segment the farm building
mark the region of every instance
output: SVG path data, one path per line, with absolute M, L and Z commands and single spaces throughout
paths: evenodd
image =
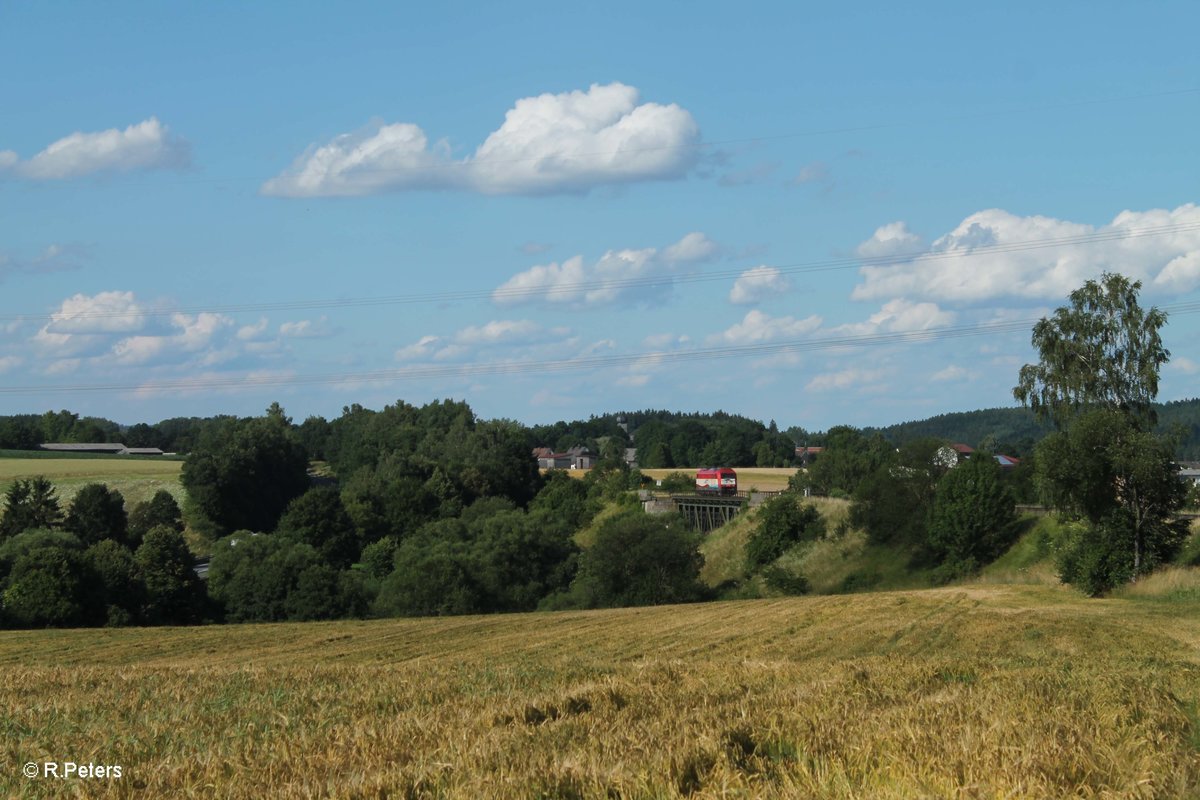
M 93 453 L 119 455 L 161 456 L 165 454 L 160 448 L 152 447 L 127 447 L 121 443 L 44 443 L 39 445 L 39 449 L 52 452 L 75 453 L 88 454 Z
M 1177 465 L 1179 469 L 1178 475 L 1181 480 L 1193 485 L 1200 486 L 1200 462 L 1179 462 Z
M 555 453 L 549 448 L 545 447 L 535 448 L 533 454 L 538 461 L 539 469 L 563 469 L 580 470 L 593 468 L 597 459 L 585 446 L 575 446 L 561 453 Z

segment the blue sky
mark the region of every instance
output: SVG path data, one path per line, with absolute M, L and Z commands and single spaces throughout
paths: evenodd
M 0 414 L 66 408 L 130 423 L 180 415 L 256 414 L 276 399 L 294 416 L 336 416 L 344 405 L 463 398 L 484 416 L 543 422 L 635 407 L 734 412 L 808 428 L 889 423 L 952 411 L 1010 404 L 1018 366 L 1033 359 L 1027 324 L 1062 303 L 1071 289 L 1108 268 L 1142 279 L 1144 300 L 1175 311 L 1163 336 L 1174 357 L 1162 375 L 1161 400 L 1200 396 L 1199 316 L 1185 305 L 1200 300 L 1200 204 L 1195 130 L 1200 127 L 1200 56 L 1193 44 L 1200 13 L 1193 3 L 1077 3 L 965 8 L 960 4 L 554 4 L 92 4 L 3 4 L 0 13 L 0 277 Z

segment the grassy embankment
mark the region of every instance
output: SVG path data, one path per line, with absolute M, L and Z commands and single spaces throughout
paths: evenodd
M 9 632 L 0 641 L 0 751 L 10 768 L 0 771 L 0 796 L 50 797 L 78 791 L 90 797 L 180 796 L 261 797 L 810 797 L 1190 797 L 1200 791 L 1200 601 L 1167 603 L 1142 599 L 1087 600 L 1062 587 L 975 585 L 941 590 L 716 603 L 691 606 L 464 618 L 163 629 Z M 70 785 L 21 777 L 17 764 L 51 759 L 123 765 L 125 778 Z

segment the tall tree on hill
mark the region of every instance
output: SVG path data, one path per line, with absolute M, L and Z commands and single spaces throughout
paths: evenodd
M 1166 322 L 1166 314 L 1155 307 L 1145 310 L 1137 303 L 1141 282 L 1132 282 L 1121 274 L 1105 273 L 1099 281 L 1090 280 L 1070 294 L 1070 305 L 1058 308 L 1052 317 L 1040 320 L 1033 328 L 1032 342 L 1039 352 L 1040 362 L 1022 366 L 1013 396 L 1040 416 L 1052 418 L 1060 427 L 1067 427 L 1072 417 L 1086 409 L 1103 408 L 1120 411 L 1145 426 L 1156 421 L 1152 402 L 1157 394 L 1160 369 L 1170 358 L 1158 332 Z
M 1041 416 L 1052 418 L 1060 430 L 1044 439 L 1036 451 L 1038 482 L 1043 495 L 1064 514 L 1088 519 L 1088 533 L 1073 543 L 1060 560 L 1060 575 L 1094 595 L 1150 569 L 1179 545 L 1179 526 L 1172 521 L 1183 500 L 1170 456 L 1174 446 L 1164 437 L 1151 433 L 1160 368 L 1170 359 L 1159 334 L 1167 315 L 1157 308 L 1143 309 L 1137 301 L 1141 284 L 1117 274 L 1105 273 L 1099 281 L 1090 280 L 1070 295 L 1070 304 L 1034 325 L 1032 340 L 1040 355 L 1040 363 L 1022 367 L 1013 395 Z

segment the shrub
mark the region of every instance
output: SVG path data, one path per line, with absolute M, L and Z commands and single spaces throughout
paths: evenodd
M 579 571 L 571 585 L 569 606 L 593 608 L 691 602 L 705 598 L 706 588 L 698 581 L 703 559 L 699 552 L 699 535 L 689 529 L 680 517 L 665 515 L 647 515 L 639 509 L 618 514 L 602 522 L 597 530 L 594 544 L 579 557 Z
M 758 529 L 746 544 L 746 557 L 751 569 L 770 563 L 800 541 L 818 539 L 824 532 L 826 525 L 814 505 L 801 504 L 796 496 L 782 495 L 767 501 L 760 510 Z
M 4 614 L 12 624 L 23 627 L 50 627 L 94 625 L 105 619 L 105 606 L 98 590 L 98 582 L 82 553 L 75 549 L 52 545 L 34 549 L 17 558 L 9 575 L 8 585 L 2 596 Z
M 1003 482 L 999 466 L 992 458 L 976 457 L 948 471 L 939 482 L 931 516 L 928 535 L 930 544 L 948 562 L 985 564 L 995 559 L 1013 542 L 1016 533 L 1014 500 Z
M 795 573 L 777 565 L 773 565 L 766 568 L 762 573 L 765 583 L 772 589 L 787 595 L 800 595 L 807 594 L 810 590 L 809 581 L 803 575 Z

